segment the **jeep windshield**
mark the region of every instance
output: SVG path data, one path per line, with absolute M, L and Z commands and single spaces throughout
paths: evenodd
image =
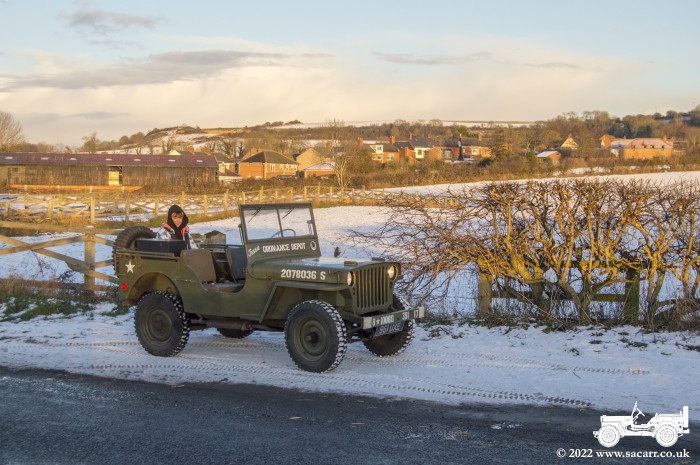
M 245 205 L 240 207 L 241 220 L 244 225 L 244 230 L 248 241 L 265 240 L 284 238 L 296 238 L 315 237 L 316 234 L 311 206 L 307 204 L 297 205 Z

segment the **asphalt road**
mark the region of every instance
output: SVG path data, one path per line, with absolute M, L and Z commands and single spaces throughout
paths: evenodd
M 0 367 L 0 464 L 109 465 L 188 464 L 463 464 L 638 463 L 700 463 L 700 430 L 696 427 L 669 449 L 662 448 L 651 438 L 624 438 L 614 449 L 601 448 L 590 432 L 598 428 L 600 414 L 625 414 L 621 412 L 598 412 L 590 409 L 472 404 L 453 406 L 410 400 L 393 400 L 333 394 L 309 393 L 255 385 L 199 384 L 173 386 L 90 377 L 58 372 L 14 371 Z M 597 451 L 676 453 L 690 457 L 670 458 L 596 458 Z

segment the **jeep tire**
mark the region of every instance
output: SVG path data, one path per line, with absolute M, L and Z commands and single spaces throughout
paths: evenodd
M 413 319 L 405 322 L 403 328 L 398 332 L 376 337 L 372 337 L 362 341 L 366 348 L 373 354 L 380 357 L 387 357 L 394 356 L 404 351 L 408 346 L 414 337 L 415 333 L 415 323 Z M 404 310 L 407 306 L 402 298 L 395 294 L 393 296 L 393 306 L 394 310 Z
M 598 440 L 601 445 L 607 448 L 613 447 L 618 443 L 620 439 L 620 435 L 617 429 L 613 426 L 608 424 L 602 427 L 599 431 L 597 437 Z
M 319 373 L 330 371 L 337 367 L 344 358 L 347 346 L 346 326 L 337 310 L 331 305 L 323 301 L 311 300 L 296 305 L 290 312 L 285 324 L 285 340 L 288 353 L 296 365 L 302 370 Z
M 655 438 L 658 444 L 664 447 L 670 447 L 676 443 L 678 438 L 678 433 L 674 426 L 669 424 L 663 424 L 657 429 L 655 434 Z
M 189 322 L 180 300 L 177 296 L 161 292 L 154 292 L 144 295 L 138 302 L 135 314 L 135 328 L 138 339 L 143 348 L 151 355 L 167 357 L 176 355 L 184 348 L 188 341 L 190 329 Z
M 124 229 L 116 236 L 112 252 L 113 264 L 115 276 L 119 271 L 119 265 L 117 251 L 119 249 L 124 249 L 135 248 L 136 239 L 155 238 L 156 234 L 151 229 L 144 226 L 133 226 Z

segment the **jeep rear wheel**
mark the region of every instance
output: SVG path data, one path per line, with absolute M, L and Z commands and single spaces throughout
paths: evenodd
M 328 303 L 321 301 L 305 301 L 294 307 L 290 312 L 285 324 L 285 340 L 288 352 L 295 364 L 303 370 L 320 373 L 329 371 L 338 366 L 344 357 L 347 346 L 345 331 L 345 324 L 337 310 Z
M 658 428 L 655 435 L 658 444 L 664 447 L 670 447 L 676 443 L 678 438 L 678 434 L 675 428 L 671 425 L 666 424 Z
M 615 446 L 619 442 L 620 438 L 619 433 L 615 427 L 611 425 L 605 425 L 599 430 L 597 438 L 600 444 L 605 447 L 609 448 Z
M 223 336 L 227 338 L 237 339 L 241 339 L 245 338 L 253 333 L 253 330 L 232 329 L 228 328 L 217 328 L 218 332 Z
M 146 351 L 153 355 L 166 357 L 176 355 L 184 348 L 188 341 L 190 328 L 188 319 L 183 309 L 182 303 L 177 296 L 161 292 L 155 292 L 144 295 L 138 302 L 135 317 L 135 330 L 140 343 Z
M 119 265 L 117 251 L 119 249 L 124 249 L 135 248 L 136 239 L 155 238 L 156 234 L 149 228 L 142 226 L 132 226 L 123 230 L 116 236 L 112 252 L 114 272 L 116 276 L 119 271 Z

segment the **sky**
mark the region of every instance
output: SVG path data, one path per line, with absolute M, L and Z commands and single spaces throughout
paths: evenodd
M 297 120 L 305 123 L 410 121 L 439 119 L 445 121 L 531 121 L 549 119 L 568 112 L 607 111 L 613 116 L 688 111 L 700 104 L 700 30 L 697 26 L 700 3 L 692 0 L 563 2 L 552 0 L 509 1 L 435 0 L 430 2 L 357 0 L 353 2 L 285 1 L 244 2 L 160 0 L 0 0 L 0 111 L 10 113 L 22 125 L 27 141 L 80 146 L 84 137 L 96 131 L 100 141 L 181 124 L 203 127 L 229 127 Z

